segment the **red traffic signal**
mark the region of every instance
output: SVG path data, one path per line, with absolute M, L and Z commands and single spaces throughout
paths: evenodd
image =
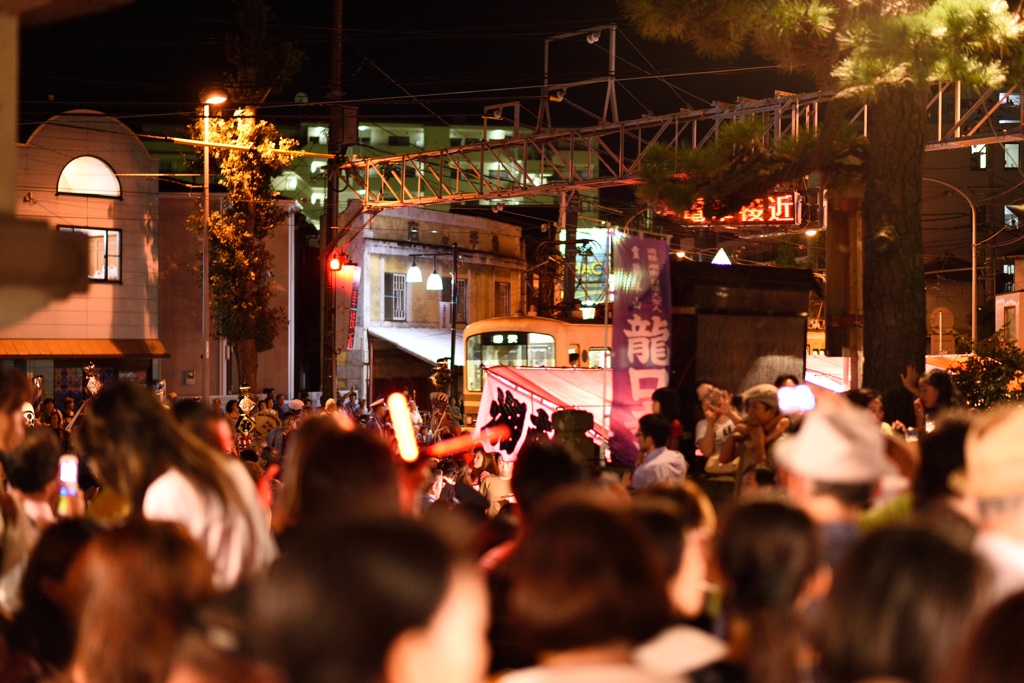
M 328 269 L 333 272 L 336 272 L 341 270 L 343 264 L 343 260 L 339 252 L 333 251 L 328 261 Z

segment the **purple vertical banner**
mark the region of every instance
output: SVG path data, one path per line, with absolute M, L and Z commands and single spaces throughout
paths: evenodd
M 671 293 L 668 242 L 661 240 L 635 236 L 625 238 L 616 245 L 614 256 L 615 293 L 613 322 L 612 397 L 610 449 L 615 463 L 631 466 L 635 464 L 638 452 L 635 434 L 640 417 L 651 410 L 653 391 L 668 384 L 670 363 L 670 337 Z

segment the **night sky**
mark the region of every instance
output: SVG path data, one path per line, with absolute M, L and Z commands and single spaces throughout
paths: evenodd
M 628 24 L 613 0 L 564 0 L 508 3 L 349 2 L 344 6 L 344 99 L 359 106 L 361 115 L 427 123 L 478 121 L 485 105 L 517 100 L 523 102 L 525 126 L 533 126 L 542 82 L 544 38 L 614 22 L 618 27 L 618 97 L 621 120 L 706 106 L 713 100 L 734 101 L 738 96 L 762 98 L 778 89 L 802 92 L 813 90 L 809 80 L 789 76 L 751 57 L 728 63 L 699 59 L 686 45 L 647 42 Z M 230 67 L 224 56 L 224 36 L 236 30 L 234 3 L 203 0 L 137 0 L 132 5 L 93 17 L 22 31 L 21 137 L 47 116 L 72 108 L 90 108 L 121 118 L 129 125 L 183 121 L 193 113 L 200 89 L 219 82 Z M 269 119 L 320 118 L 329 88 L 331 1 L 270 1 L 277 34 L 295 43 L 307 56 L 301 72 L 288 87 L 272 94 L 260 112 Z M 607 33 L 595 46 L 581 38 L 554 43 L 551 59 L 552 82 L 605 76 L 608 57 Z M 555 126 L 592 125 L 605 97 L 603 84 L 573 89 L 562 104 L 552 105 Z M 309 104 L 300 107 L 293 104 L 297 92 L 307 93 Z

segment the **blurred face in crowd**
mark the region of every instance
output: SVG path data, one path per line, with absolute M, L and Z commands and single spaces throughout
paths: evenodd
M 384 683 L 475 683 L 484 680 L 490 658 L 490 649 L 486 636 L 489 623 L 489 600 L 485 583 L 473 567 L 455 567 L 444 597 L 436 610 L 424 627 L 409 630 L 400 635 L 392 646 L 385 667 Z
M 747 421 L 752 424 L 757 425 L 762 425 L 766 424 L 774 418 L 777 414 L 777 410 L 770 407 L 766 404 L 759 401 L 749 401 L 747 404 Z
M 676 573 L 670 580 L 668 590 L 671 603 L 677 612 L 686 618 L 695 618 L 701 614 L 704 606 L 708 571 L 708 545 L 705 531 L 698 527 L 684 532 L 681 563 Z
M 513 462 L 506 460 L 503 458 L 497 458 L 497 472 L 499 476 L 504 479 L 511 476 L 513 468 Z
M 869 402 L 866 407 L 867 409 L 880 423 L 884 421 L 884 409 L 881 397 L 876 397 Z
M 9 410 L 0 411 L 0 452 L 5 452 L 17 446 L 24 438 L 26 426 L 26 419 L 24 414 L 20 405 L 16 405 Z
M 223 419 L 218 419 L 213 422 L 212 428 L 216 433 L 216 437 L 219 450 L 226 454 L 231 454 L 234 449 L 234 435 L 231 426 Z
M 923 405 L 926 409 L 932 409 L 937 406 L 940 398 L 940 393 L 938 389 L 923 379 L 920 379 L 918 385 L 920 398 Z

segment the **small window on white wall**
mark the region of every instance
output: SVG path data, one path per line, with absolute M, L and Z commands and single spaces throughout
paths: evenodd
M 59 230 L 78 233 L 86 235 L 88 239 L 88 279 L 93 281 L 110 282 L 121 282 L 122 276 L 120 268 L 121 260 L 121 230 L 98 229 L 60 226 Z
M 58 180 L 57 193 L 79 195 L 120 198 L 122 194 L 120 183 L 114 171 L 105 161 L 93 156 L 80 156 L 69 162 L 63 169 Z

